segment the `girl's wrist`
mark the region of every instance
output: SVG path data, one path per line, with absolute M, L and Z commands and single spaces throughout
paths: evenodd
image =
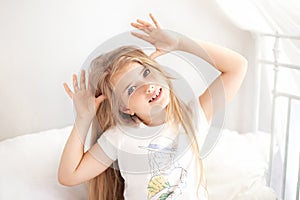
M 182 35 L 175 32 L 169 32 L 169 37 L 170 37 L 172 41 L 170 50 L 173 51 L 177 51 L 182 49 L 183 37 Z
M 182 51 L 183 45 L 183 39 L 181 35 L 179 35 L 177 39 L 177 44 L 175 50 Z
M 77 116 L 75 120 L 75 124 L 78 125 L 83 126 L 81 127 L 85 127 L 90 126 L 90 125 L 92 121 L 92 119 L 85 117 L 79 117 Z
M 176 50 L 182 51 L 186 51 L 190 48 L 187 48 L 190 46 L 189 42 L 190 44 L 191 40 L 185 36 L 183 35 L 179 35 L 178 38 Z
M 75 119 L 74 128 L 76 128 L 78 135 L 83 145 L 85 142 L 85 140 L 88 133 L 89 127 L 90 129 L 91 122 L 92 120 L 82 118 L 78 117 Z

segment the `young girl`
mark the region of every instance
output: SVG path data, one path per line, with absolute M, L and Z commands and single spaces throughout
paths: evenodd
M 157 50 L 148 57 L 139 47 L 125 46 L 97 57 L 91 64 L 87 88 L 84 70 L 81 74 L 79 86 L 76 75 L 73 75 L 73 91 L 64 83 L 65 91 L 73 100 L 77 115 L 73 129 L 65 146 L 60 165 L 58 175 L 59 182 L 64 185 L 76 185 L 89 180 L 89 199 L 95 200 L 120 199 L 208 199 L 205 178 L 200 157 L 201 139 L 213 116 L 222 107 L 213 105 L 211 92 L 216 89 L 216 80 L 212 83 L 202 95 L 193 99 L 186 104 L 175 94 L 170 80 L 172 79 L 154 59 L 163 54 L 176 50 L 188 52 L 204 59 L 215 67 L 221 72 L 220 79 L 222 80 L 225 97 L 225 103 L 229 102 L 236 93 L 241 84 L 247 70 L 247 62 L 244 57 L 228 49 L 202 41 L 197 43 L 181 35 L 171 33 L 163 30 L 155 18 L 150 14 L 153 24 L 140 20 L 130 25 L 141 30 L 146 34 L 132 33 L 133 35 L 154 45 Z M 84 152 L 84 142 L 91 124 L 93 128 L 93 145 L 88 151 Z

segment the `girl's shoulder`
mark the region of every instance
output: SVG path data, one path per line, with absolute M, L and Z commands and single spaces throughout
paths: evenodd
M 120 129 L 116 126 L 112 126 L 114 127 L 111 127 L 103 132 L 100 136 L 98 140 L 105 138 L 106 140 L 113 141 L 117 142 L 117 141 L 121 139 L 122 135 Z
M 100 137 L 99 140 L 102 136 L 103 137 L 110 140 L 110 141 L 114 141 L 116 142 L 120 141 L 127 135 L 134 135 L 134 133 L 140 134 L 141 130 L 140 130 L 142 126 L 137 126 L 121 125 L 117 125 L 112 127 L 111 127 L 103 132 Z

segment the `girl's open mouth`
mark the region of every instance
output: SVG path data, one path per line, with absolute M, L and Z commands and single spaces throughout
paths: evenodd
M 160 88 L 158 92 L 159 93 L 156 93 L 153 97 L 152 95 L 152 99 L 149 100 L 148 103 L 154 102 L 159 100 L 162 94 L 162 88 Z

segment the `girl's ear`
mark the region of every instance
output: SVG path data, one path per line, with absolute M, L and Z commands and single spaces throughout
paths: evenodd
M 124 106 L 120 106 L 120 111 L 126 114 L 133 115 L 134 115 L 134 113 L 131 109 L 127 108 Z

